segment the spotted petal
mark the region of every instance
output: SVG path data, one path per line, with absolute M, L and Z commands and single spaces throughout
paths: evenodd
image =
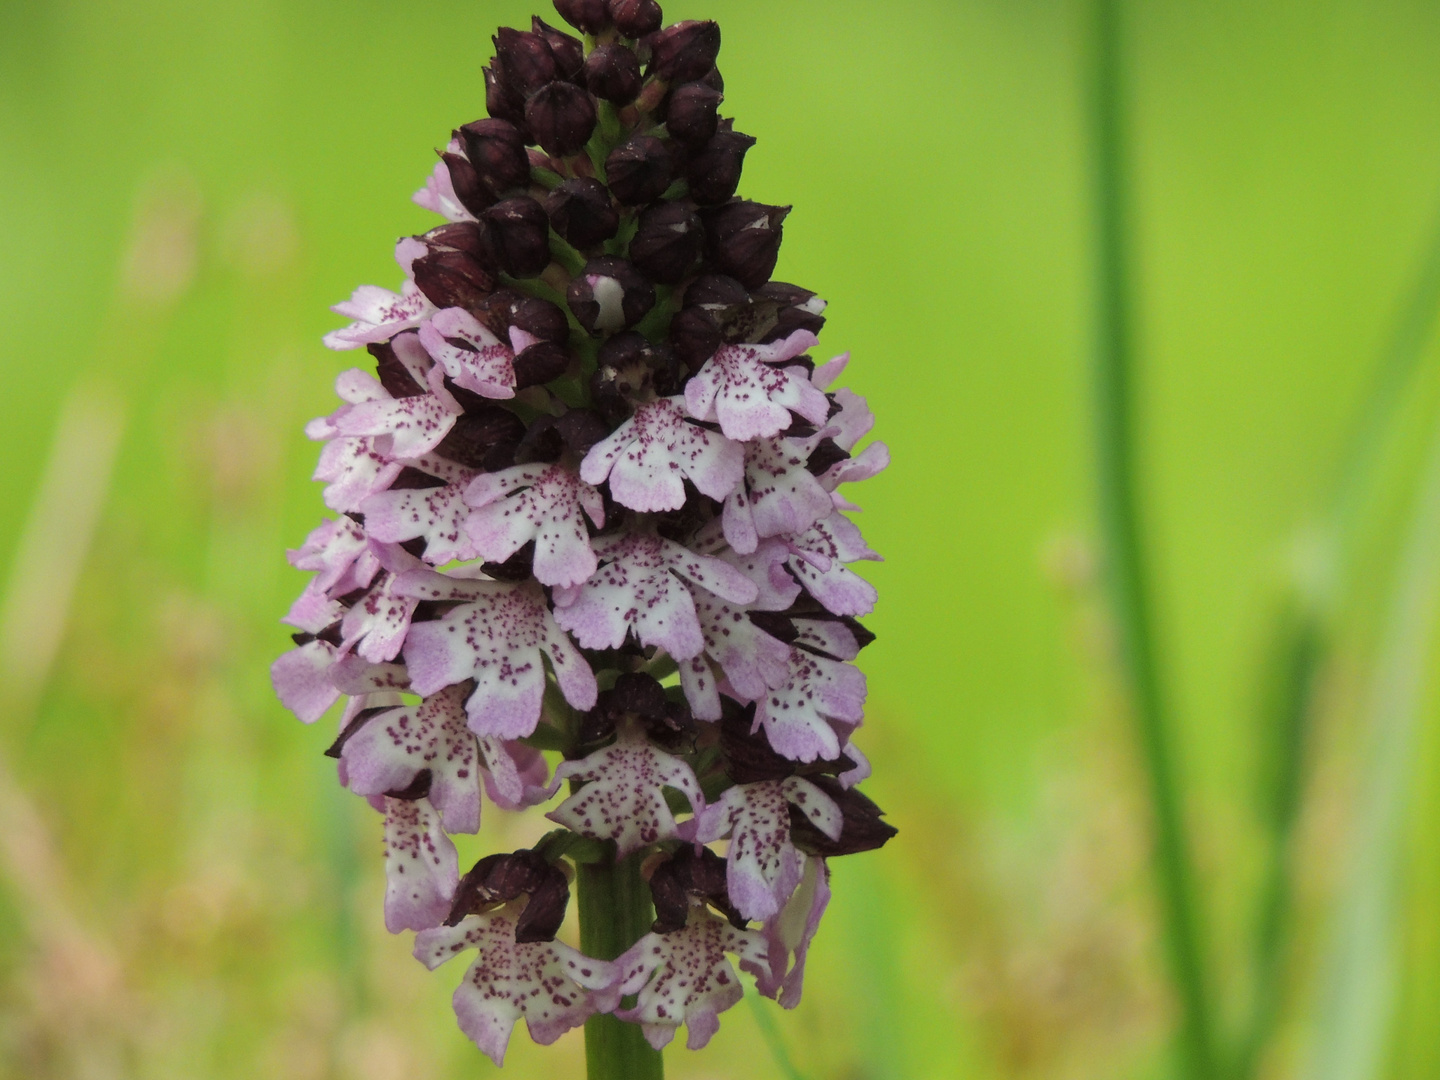
M 414 692 L 429 695 L 447 686 L 473 678 L 477 684 L 466 705 L 471 729 L 480 735 L 512 740 L 532 734 L 539 719 L 545 684 L 542 650 L 549 657 L 563 696 L 577 710 L 594 707 L 598 690 L 592 670 L 551 616 L 543 591 L 533 582 L 516 584 L 454 578 L 428 571 L 405 574 L 397 589 L 416 599 L 464 601 L 438 619 L 413 625 L 403 649 Z
M 789 679 L 783 686 L 770 690 L 758 699 L 755 720 L 756 726 L 764 728 L 770 745 L 779 754 L 800 762 L 837 758 L 842 750 L 835 724 L 852 727 L 863 721 L 863 706 L 867 691 L 864 673 L 854 666 L 818 656 L 801 649 L 791 651 Z
M 429 800 L 440 814 L 446 832 L 475 833 L 480 825 L 480 758 L 475 736 L 468 730 L 463 706 L 465 687 L 451 686 L 415 705 L 387 710 L 362 719 L 357 730 L 348 733 L 341 749 L 349 789 L 358 794 L 368 796 L 408 789 L 422 772 L 429 771 Z
M 814 436 L 804 439 L 778 437 L 759 440 L 745 444 L 745 480 L 725 500 L 723 516 L 724 535 L 733 549 L 742 553 L 754 552 L 761 537 L 802 533 L 818 520 L 829 516 L 833 509 L 830 493 L 808 469 L 807 462 L 820 437 Z
M 350 608 L 341 624 L 342 648 L 354 648 L 364 659 L 377 663 L 393 660 L 401 651 L 417 601 L 396 592 L 395 575 L 388 572 L 381 575 L 367 593 Z
M 414 956 L 431 969 L 473 947 L 479 952 L 453 996 L 453 1005 L 461 1030 L 498 1065 L 502 1064 L 514 1023 L 524 1016 L 532 1039 L 543 1045 L 554 1042 L 562 1033 L 584 1023 L 603 1004 L 596 994 L 615 982 L 614 964 L 589 958 L 561 941 L 517 943 L 515 929 L 520 906 L 517 902 L 493 911 L 467 916 L 456 925 L 424 930 L 415 937 Z
M 369 533 L 377 540 L 395 542 L 425 538 L 424 560 L 437 566 L 455 560 L 474 559 L 478 554 L 465 526 L 470 510 L 463 501 L 464 482 L 432 488 L 410 488 L 380 492 L 366 498 L 361 506 Z
M 369 585 L 380 568 L 379 560 L 370 549 L 365 530 L 352 518 L 341 516 L 335 520 L 326 520 L 309 534 L 301 547 L 288 552 L 290 564 L 298 569 L 317 572 L 311 584 L 320 593 L 338 596 Z
M 728 563 L 716 558 L 697 554 L 676 543 L 654 534 L 624 533 L 599 545 L 604 565 L 584 584 L 555 591 L 556 620 L 586 648 L 618 648 L 632 629 L 641 644 L 662 646 L 674 659 L 683 660 L 698 655 L 704 644 L 692 595 L 682 578 L 741 604 L 755 600 L 758 590 L 754 583 Z
M 420 342 L 456 385 L 487 398 L 506 399 L 513 397 L 516 378 L 513 366 L 514 354 L 511 348 L 497 339 L 485 325 L 463 308 L 446 308 L 439 311 L 420 328 Z
M 447 917 L 458 880 L 457 856 L 453 845 L 442 828 L 440 816 L 427 799 L 405 800 L 386 797 L 385 802 L 385 863 L 387 886 L 385 901 L 385 923 L 391 933 L 436 927 Z
M 688 1027 L 687 1048 L 696 1050 L 704 1046 L 719 1028 L 718 1014 L 742 1000 L 743 988 L 725 953 L 736 954 L 743 969 L 760 975 L 767 952 L 763 935 L 751 930 L 738 930 L 699 906 L 692 908 L 686 927 L 668 934 L 647 933 L 614 962 L 618 975 L 616 987 L 622 995 L 639 994 L 635 1007 L 614 1012 L 620 1019 L 641 1024 L 646 1040 L 658 1051 L 671 1041 L 682 1022 Z
M 563 762 L 555 771 L 552 788 L 557 790 L 561 782 L 571 778 L 585 785 L 546 817 L 580 834 L 597 840 L 615 839 L 618 859 L 648 845 L 678 837 L 677 824 L 664 797 L 663 788 L 672 788 L 683 794 L 697 814 L 704 808 L 704 798 L 689 764 L 655 747 L 638 730 L 623 728 L 616 742 L 582 759 Z
M 701 493 L 720 501 L 740 483 L 744 455 L 741 446 L 722 435 L 686 421 L 681 397 L 660 399 L 643 405 L 612 434 L 591 448 L 581 465 L 580 474 L 586 482 L 597 486 L 608 479 L 612 497 L 626 507 L 645 512 L 677 510 L 685 504 L 684 479 L 688 478 Z
M 744 918 L 764 921 L 777 914 L 801 881 L 806 857 L 791 842 L 789 805 L 794 804 L 824 833 L 837 841 L 844 821 L 839 808 L 821 789 L 799 776 L 736 786 L 727 789 L 718 802 L 708 805 L 698 819 L 696 842 L 710 843 L 728 835 L 732 838 L 727 854 L 727 892 L 732 903 Z
M 350 325 L 326 334 L 323 340 L 327 347 L 338 350 L 354 349 L 367 344 L 386 341 L 402 331 L 420 325 L 436 309 L 412 281 L 407 280 L 398 294 L 377 286 L 363 285 L 355 290 L 350 300 L 334 305 L 333 311 L 354 320 Z
M 528 542 L 535 541 L 533 573 L 544 585 L 561 586 L 578 584 L 593 575 L 597 562 L 583 518 L 587 515 L 598 528 L 604 523 L 603 500 L 598 491 L 561 465 L 520 465 L 494 473 L 484 473 L 474 478 L 465 491 L 465 502 L 475 508 L 466 525 L 482 558 L 502 563 Z
M 812 385 L 803 366 L 775 367 L 798 356 L 817 343 L 815 336 L 808 330 L 797 330 L 784 340 L 765 345 L 724 344 L 685 385 L 686 409 L 699 420 L 717 421 L 726 437 L 742 442 L 771 437 L 790 426 L 792 410 L 816 425 L 826 422 L 830 403 L 823 393 Z
M 789 569 L 820 603 L 835 615 L 863 616 L 872 612 L 877 595 L 875 588 L 844 565 L 857 560 L 879 561 L 880 557 L 865 544 L 858 528 L 840 512 L 836 511 L 822 521 L 818 521 L 804 533 L 788 539 L 793 555 L 787 562 Z

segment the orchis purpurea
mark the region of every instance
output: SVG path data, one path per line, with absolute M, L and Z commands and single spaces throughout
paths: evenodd
M 462 952 L 476 954 L 453 1000 L 462 1029 L 498 1064 L 519 1017 L 542 1044 L 583 1023 L 620 1025 L 591 1045 L 592 1076 L 617 1074 L 598 1059 L 632 1034 L 658 1051 L 684 1023 L 690 1048 L 703 1046 L 744 990 L 727 954 L 787 1008 L 798 1003 L 806 954 L 830 896 L 827 859 L 880 846 L 895 832 L 855 786 L 870 770 L 852 737 L 862 721 L 867 681 L 856 665 L 876 591 L 849 564 L 876 557 L 860 536 L 839 485 L 872 477 L 889 463 L 883 443 L 856 448 L 874 422 L 863 397 L 835 385 L 847 358 L 814 363 L 825 303 L 809 290 L 771 280 L 788 210 L 735 197 L 750 138 L 720 116 L 719 29 L 712 21 L 663 25 L 653 0 L 555 0 L 582 40 L 534 18 L 530 31 L 500 30 L 484 87 L 489 117 L 456 128 L 415 200 L 446 222 L 398 244 L 399 291 L 364 285 L 334 310 L 354 321 L 324 338 L 333 350 L 367 349 L 374 365 L 339 375 L 340 408 L 307 428 L 324 445 L 316 474 L 332 512 L 289 557 L 314 577 L 284 620 L 300 632 L 271 672 L 280 699 L 308 723 L 347 698 L 334 746 L 341 782 L 385 815 L 386 926 L 418 931 L 414 955 L 431 968 Z M 462 876 L 450 835 L 480 830 L 482 796 L 510 811 L 559 799 L 547 816 L 560 827 L 531 849 L 488 857 Z M 576 878 L 581 892 L 580 947 L 555 941 Z M 628 873 L 641 892 L 603 891 Z

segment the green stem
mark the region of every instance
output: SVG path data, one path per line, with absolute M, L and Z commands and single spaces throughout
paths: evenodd
M 617 862 L 609 855 L 599 862 L 578 864 L 577 879 L 581 949 L 587 955 L 607 961 L 616 958 L 649 930 L 653 915 L 649 890 L 641 875 L 638 854 Z M 588 1080 L 663 1080 L 663 1061 L 661 1053 L 649 1047 L 638 1024 L 625 1023 L 608 1014 L 592 1016 L 585 1024 L 585 1036 Z
M 1134 435 L 1132 371 L 1134 350 L 1129 275 L 1125 238 L 1128 210 L 1125 186 L 1118 0 L 1097 0 L 1092 109 L 1097 241 L 1096 438 L 1100 520 L 1122 663 L 1149 782 L 1154 820 L 1154 860 L 1169 963 L 1179 999 L 1181 1059 L 1187 1075 L 1198 1080 L 1214 1076 L 1215 1054 L 1189 855 L 1181 818 L 1181 799 L 1172 759 L 1171 734 L 1156 659 L 1146 561 L 1140 535 Z

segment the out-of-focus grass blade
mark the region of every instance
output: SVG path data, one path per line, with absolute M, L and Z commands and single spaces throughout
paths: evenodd
M 1322 995 L 1310 1075 L 1319 1080 L 1372 1080 L 1381 1073 L 1395 989 L 1397 935 L 1396 922 L 1399 866 L 1423 692 L 1426 656 L 1433 633 L 1440 590 L 1440 429 L 1437 425 L 1417 495 L 1408 535 L 1395 579 L 1367 712 L 1370 741 L 1363 770 L 1349 864 L 1322 972 Z
M 1422 359 L 1440 309 L 1440 218 L 1438 214 L 1420 265 L 1387 338 L 1373 382 L 1346 445 L 1323 518 L 1311 531 L 1308 559 L 1300 559 L 1274 630 L 1267 668 L 1273 680 L 1262 710 L 1262 730 L 1269 734 L 1262 790 L 1264 822 L 1270 833 L 1268 864 L 1259 899 L 1255 954 L 1255 993 L 1248 1023 L 1239 1040 L 1234 1073 L 1242 1080 L 1253 1075 L 1283 1009 L 1285 962 L 1294 860 L 1293 839 L 1305 786 L 1317 687 L 1331 654 L 1334 620 L 1348 603 L 1356 559 L 1387 451 L 1393 444 L 1401 404 Z

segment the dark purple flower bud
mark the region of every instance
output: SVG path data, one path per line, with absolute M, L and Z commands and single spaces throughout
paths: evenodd
M 515 454 L 516 464 L 549 463 L 557 462 L 565 449 L 560 434 L 555 425 L 555 417 L 547 413 L 537 417 L 530 425 Z
M 367 344 L 367 349 L 376 360 L 377 376 L 385 390 L 394 398 L 412 397 L 424 395 L 429 391 L 417 382 L 395 353 L 393 345 L 389 342 Z
M 580 77 L 584 67 L 585 56 L 584 47 L 580 40 L 546 23 L 537 16 L 532 16 L 532 32 L 542 37 L 549 46 L 557 68 L 560 78 L 577 82 L 583 81 Z
M 740 181 L 745 155 L 756 141 L 753 137 L 734 131 L 718 131 L 686 165 L 686 174 L 692 198 L 703 206 L 724 203 L 734 195 Z
M 578 249 L 589 248 L 615 236 L 619 225 L 619 213 L 613 203 L 608 190 L 596 179 L 587 177 L 567 180 L 556 187 L 546 198 L 545 207 L 551 225 L 559 236 Z
M 502 26 L 493 40 L 496 50 L 496 67 L 504 82 L 517 93 L 528 98 L 548 83 L 564 77 L 549 44 L 541 34 L 525 32 Z
M 669 341 L 678 358 L 692 370 L 696 370 L 718 350 L 723 343 L 723 336 L 714 319 L 701 308 L 687 307 L 678 312 L 672 319 L 669 335 Z
M 774 271 L 783 235 L 782 224 L 791 208 L 738 200 L 710 210 L 703 215 L 707 232 L 707 249 L 709 258 L 721 272 L 733 277 L 748 288 L 755 289 L 766 283 Z
M 485 228 L 476 222 L 465 221 L 442 225 L 423 234 L 420 238 L 431 252 L 442 250 L 452 250 L 465 252 L 483 263 L 490 261 L 493 256 L 493 243 Z
M 429 300 L 438 307 L 472 307 L 481 304 L 495 286 L 494 277 L 471 255 L 463 251 L 439 250 L 413 261 L 412 272 L 416 284 Z
M 719 274 L 705 274 L 696 278 L 685 290 L 684 307 L 700 307 L 713 316 L 724 317 L 734 309 L 742 308 L 749 303 L 749 294 L 743 285 L 733 278 Z
M 547 153 L 557 157 L 566 157 L 582 149 L 590 137 L 596 122 L 595 104 L 589 93 L 573 83 L 556 81 L 549 83 L 527 101 L 524 113 L 527 125 L 537 141 Z
M 556 342 L 538 341 L 516 355 L 513 362 L 517 389 L 546 383 L 564 374 L 569 367 L 570 357 L 564 346 Z
M 486 90 L 486 107 L 491 117 L 508 120 L 518 125 L 524 122 L 525 98 L 510 85 L 497 65 L 482 69 Z
M 524 294 L 510 288 L 501 288 L 486 297 L 483 303 L 470 309 L 477 319 L 498 338 L 503 341 L 507 339 L 511 321 L 511 309 L 524 299 Z
M 674 161 L 669 151 L 661 140 L 652 136 L 640 135 L 633 137 L 610 153 L 606 160 L 606 177 L 611 192 L 621 204 L 631 206 L 642 205 L 660 198 L 674 178 Z
M 839 840 L 832 840 L 812 824 L 805 813 L 793 804 L 789 806 L 792 839 L 797 846 L 813 854 L 824 856 L 836 856 L 878 849 L 899 831 L 882 820 L 883 812 L 873 801 L 854 788 L 847 789 L 831 777 L 815 775 L 807 778 L 834 800 L 842 812 L 843 824 Z
M 718 68 L 713 68 L 698 81 L 723 94 L 724 88 L 724 80 Z
M 610 26 L 610 19 L 605 0 L 554 0 L 555 9 L 565 21 L 573 27 L 589 34 L 599 34 Z
M 468 468 L 496 471 L 513 465 L 514 452 L 525 433 L 525 424 L 517 415 L 498 405 L 484 404 L 462 414 L 436 448 L 437 453 L 451 461 Z
M 568 306 L 583 328 L 591 332 L 627 329 L 639 321 L 654 305 L 656 297 L 653 284 L 626 260 L 608 256 L 590 260 L 571 282 L 567 291 Z
M 568 451 L 578 457 L 583 457 L 592 447 L 610 434 L 611 428 L 599 414 L 589 409 L 571 409 L 555 419 L 555 427 Z
M 551 260 L 549 245 L 549 224 L 543 208 L 533 199 L 527 196 L 517 196 L 498 203 L 484 211 L 484 220 L 491 224 L 501 268 L 516 277 L 534 277 L 544 270 Z
M 651 42 L 651 70 L 670 83 L 689 82 L 703 78 L 714 66 L 722 42 L 719 25 L 712 21 L 687 20 L 675 24 L 661 31 Z
M 468 915 L 528 894 L 530 899 L 516 921 L 516 941 L 522 943 L 552 940 L 562 924 L 569 897 L 568 881 L 564 873 L 533 850 L 523 850 L 510 854 L 496 854 L 482 859 L 463 877 L 458 885 L 446 925 L 454 926 Z
M 609 0 L 608 7 L 610 17 L 622 35 L 634 39 L 653 33 L 660 28 L 663 20 L 662 8 L 655 0 Z
M 692 897 L 705 901 L 720 910 L 734 926 L 743 929 L 748 923 L 731 905 L 726 884 L 727 864 L 725 859 L 706 848 L 697 849 L 687 844 L 678 849 L 673 856 L 655 868 L 649 881 L 656 914 L 652 929 L 656 933 L 670 933 L 682 929 L 688 921 Z
M 692 82 L 681 85 L 672 92 L 666 112 L 666 129 L 673 139 L 687 147 L 702 146 L 716 134 L 718 123 L 717 109 L 723 98 L 723 94 L 702 82 Z
M 585 60 L 585 84 L 595 96 L 621 106 L 629 104 L 635 99 L 641 88 L 641 75 L 639 61 L 631 49 L 620 43 L 612 43 L 596 47 Z
M 541 298 L 517 294 L 508 307 L 508 323 L 543 341 L 565 344 L 569 339 L 570 327 L 564 313 L 557 305 Z
M 770 282 L 756 291 L 755 296 L 756 302 L 774 304 L 777 309 L 775 324 L 758 339 L 763 343 L 782 340 L 797 330 L 804 329 L 818 335 L 827 320 L 822 314 L 826 306 L 825 302 L 809 290 L 785 283 Z
M 523 135 L 515 125 L 506 120 L 491 118 L 466 124 L 455 133 L 464 146 L 467 158 L 482 180 L 497 192 L 528 185 L 530 180 L 530 167 Z
M 676 284 L 684 278 L 700 257 L 704 241 L 703 225 L 690 204 L 678 201 L 658 203 L 641 213 L 635 234 L 630 243 L 629 256 L 634 265 L 656 282 L 662 284 Z
M 441 155 L 449 174 L 452 186 L 458 199 L 467 210 L 477 216 L 496 201 L 498 197 L 473 166 L 464 156 L 447 152 Z

